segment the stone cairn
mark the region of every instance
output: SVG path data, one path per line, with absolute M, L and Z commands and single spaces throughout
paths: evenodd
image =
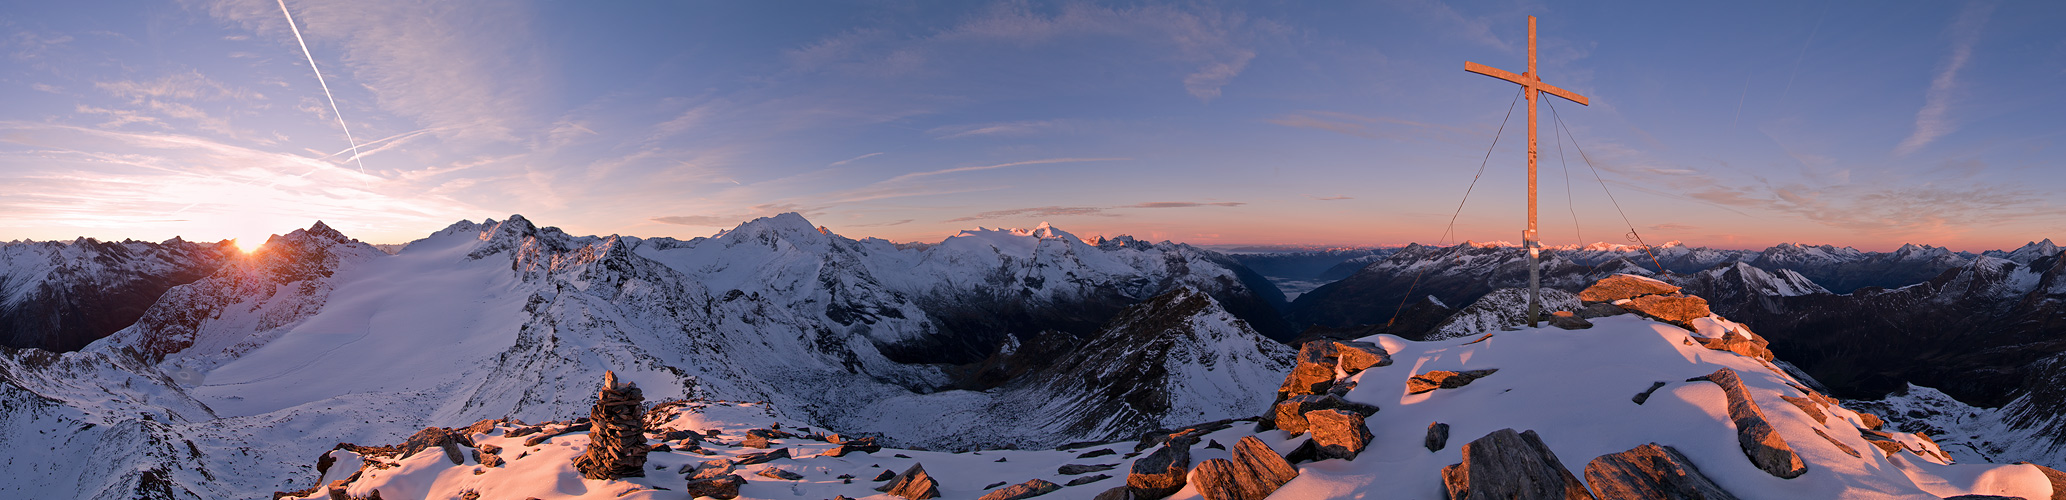
M 642 393 L 634 383 L 619 383 L 614 373 L 606 371 L 603 386 L 591 414 L 590 445 L 584 454 L 576 459 L 575 464 L 585 478 L 603 480 L 627 477 L 643 477 L 649 447 L 645 444 L 643 419 L 641 413 Z

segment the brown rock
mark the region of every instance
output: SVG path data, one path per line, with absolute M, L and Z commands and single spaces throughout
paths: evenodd
M 1060 485 L 1044 480 L 1036 478 L 1023 483 L 990 492 L 982 496 L 978 500 L 1017 500 L 1039 496 L 1061 489 Z
M 788 480 L 793 481 L 803 479 L 803 475 L 790 471 L 775 467 L 767 467 L 758 472 L 758 475 L 775 479 Z
M 1654 279 L 1626 274 L 1618 274 L 1600 280 L 1579 293 L 1579 298 L 1583 303 L 1612 302 L 1623 299 L 1629 299 L 1649 295 L 1665 295 L 1678 293 L 1681 288 Z
M 1285 455 L 1286 461 L 1292 464 L 1304 462 L 1310 462 L 1319 460 L 1319 456 L 1318 445 L 1310 438 L 1303 441 L 1290 452 Z
M 731 474 L 736 468 L 733 461 L 726 459 L 716 459 L 697 464 L 687 479 L 695 480 L 716 478 Z
M 1789 479 L 1797 477 L 1806 472 L 1807 466 L 1774 429 L 1746 390 L 1738 374 L 1733 369 L 1723 368 L 1707 376 L 1707 380 L 1721 386 L 1728 400 L 1729 414 L 1738 432 L 1739 445 L 1754 465 L 1774 476 Z
M 872 436 L 867 438 L 849 439 L 843 440 L 838 447 L 825 453 L 828 456 L 839 457 L 858 452 L 872 454 L 880 451 L 881 447 Z
M 1884 421 L 1876 415 L 1871 413 L 1859 412 L 1858 414 L 1866 429 L 1879 430 L 1884 426 Z
M 1731 330 L 1719 338 L 1694 337 L 1705 347 L 1712 350 L 1720 350 L 1732 352 L 1745 356 L 1772 362 L 1775 357 L 1769 349 L 1769 342 L 1759 336 Z M 1686 328 L 1690 325 L 1679 325 Z
M 1712 315 L 1705 299 L 1695 296 L 1682 296 L 1646 295 L 1632 299 L 1620 306 L 1635 313 L 1689 330 L 1694 330 L 1691 320 Z
M 1650 443 L 1627 451 L 1600 456 L 1591 461 L 1585 468 L 1585 478 L 1593 493 L 1601 500 L 1736 500 L 1736 498 L 1702 475 L 1689 459 L 1671 447 Z
M 1263 500 L 1289 480 L 1296 477 L 1297 473 L 1292 467 L 1266 445 L 1253 437 L 1245 437 L 1233 452 L 1234 459 L 1216 459 L 1205 461 L 1192 471 L 1193 485 L 1207 500 Z
M 1836 440 L 1819 428 L 1811 427 L 1811 430 L 1841 451 L 1855 458 L 1862 458 L 1862 455 L 1855 449 L 1841 442 Z
M 1820 408 L 1818 402 L 1810 398 L 1785 396 L 1780 397 L 1785 401 L 1793 405 L 1813 418 L 1817 423 L 1826 423 L 1826 415 Z
M 1127 484 L 1135 498 L 1151 500 L 1164 498 L 1182 489 L 1187 483 L 1186 473 L 1190 465 L 1188 448 L 1163 446 L 1147 456 L 1134 460 L 1127 478 Z
M 1627 310 L 1615 305 L 1608 303 L 1594 303 L 1588 304 L 1578 311 L 1579 318 L 1588 319 L 1613 316 L 1627 313 Z
M 1294 396 L 1276 404 L 1273 408 L 1273 421 L 1276 428 L 1283 429 L 1294 436 L 1307 432 L 1308 424 L 1304 416 L 1308 412 L 1327 409 L 1343 409 L 1367 416 L 1375 414 L 1380 409 L 1373 405 L 1349 402 L 1331 394 L 1324 395 L 1306 395 Z
M 1338 361 L 1337 351 L 1333 342 L 1325 341 L 1310 341 L 1302 345 L 1296 359 L 1296 364 L 1278 391 L 1280 399 L 1298 395 L 1325 393 L 1335 378 L 1335 368 Z
M 737 457 L 738 465 L 750 465 L 770 462 L 780 459 L 788 459 L 792 458 L 791 454 L 788 448 L 780 448 L 770 452 L 765 452 L 742 454 Z
M 1501 429 L 1464 445 L 1461 450 L 1463 462 L 1443 468 L 1443 482 L 1452 500 L 1511 500 L 1594 499 L 1593 495 L 1568 471 L 1533 431 L 1518 433 L 1511 429 Z
M 490 444 L 484 444 L 474 450 L 475 461 L 487 467 L 500 467 L 505 462 L 499 457 L 499 453 L 502 449 L 498 446 Z
M 399 450 L 401 458 L 408 458 L 419 452 L 432 447 L 440 447 L 448 460 L 455 465 L 463 465 L 465 461 L 462 454 L 459 450 L 461 443 L 460 436 L 448 429 L 436 427 L 427 427 L 408 438 Z
M 1556 311 L 1549 314 L 1548 325 L 1555 327 L 1568 330 L 1585 329 L 1591 328 L 1593 324 L 1570 311 Z
M 914 463 L 910 468 L 898 475 L 888 483 L 876 488 L 877 491 L 912 500 L 923 500 L 940 497 L 936 483 L 923 468 L 921 464 Z
M 1424 445 L 1430 452 L 1439 451 L 1446 447 L 1446 442 L 1449 436 L 1450 425 L 1444 423 L 1436 422 L 1430 424 L 1424 441 Z
M 1131 489 L 1125 486 L 1119 486 L 1104 491 L 1095 496 L 1092 500 L 1132 500 Z
M 1112 478 L 1112 476 L 1107 474 L 1097 474 L 1099 475 L 1081 477 L 1068 481 L 1064 486 L 1078 486 L 1097 482 Z M 1127 488 L 1124 485 L 1119 488 Z
M 686 484 L 683 492 L 691 497 L 708 497 L 727 500 L 737 498 L 739 494 L 739 487 L 747 483 L 744 478 L 734 474 L 713 478 L 689 480 Z
M 647 457 L 650 450 L 645 441 L 645 426 L 641 408 L 643 401 L 642 392 L 635 384 L 619 382 L 613 372 L 606 370 L 603 386 L 589 418 L 591 444 L 582 455 L 576 458 L 575 465 L 585 478 L 602 480 L 644 476 Z
M 746 432 L 746 436 L 740 445 L 746 448 L 765 449 L 770 446 L 772 434 L 763 429 L 752 429 Z
M 1060 475 L 1078 475 L 1093 472 L 1100 472 L 1116 468 L 1117 464 L 1066 464 L 1058 467 L 1057 472 Z
M 1906 449 L 1906 446 L 1892 439 L 1891 434 L 1879 431 L 1867 429 L 1861 429 L 1861 436 L 1877 448 L 1881 449 L 1884 455 L 1889 456 Z
M 1413 376 L 1407 381 L 1408 394 L 1416 394 L 1428 392 L 1438 389 L 1451 389 L 1465 386 L 1477 379 L 1497 372 L 1497 368 L 1457 372 L 1436 370 Z
M 1334 346 L 1337 353 L 1338 366 L 1343 373 L 1352 375 L 1369 368 L 1386 366 L 1391 364 L 1392 360 L 1388 352 L 1381 346 L 1374 343 L 1355 341 L 1334 341 Z
M 1367 426 L 1363 415 L 1338 409 L 1310 411 L 1305 416 L 1311 427 L 1312 439 L 1318 447 L 1320 460 L 1338 458 L 1352 460 L 1365 448 L 1373 437 Z

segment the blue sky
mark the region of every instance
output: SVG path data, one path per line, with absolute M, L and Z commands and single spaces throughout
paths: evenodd
M 1560 163 L 1550 106 L 1542 111 L 1542 234 L 1547 243 L 1622 242 L 1627 228 L 1575 148 L 1581 147 L 1645 239 L 1741 248 L 1789 241 L 1886 249 L 1909 241 L 1977 251 L 2066 235 L 2066 172 L 2059 157 L 2065 115 L 2066 5 L 2046 2 L 1786 2 L 1715 5 L 1674 2 L 1478 2 L 1066 3 L 898 2 L 285 2 L 308 47 L 306 54 L 274 0 L 111 3 L 13 2 L 0 17 L 0 239 L 252 238 L 324 221 L 368 242 L 405 242 L 456 221 L 519 214 L 578 234 L 701 237 L 754 217 L 795 210 L 843 235 L 932 242 L 966 228 L 1052 224 L 1080 235 L 1118 234 L 1201 243 L 1395 244 L 1438 241 L 1517 91 L 1514 85 L 1462 71 L 1463 60 L 1523 71 L 1526 15 L 1538 15 L 1543 79 L 1591 98 L 1591 107 L 1551 100 L 1573 136 Z M 1518 107 L 1449 239 L 1516 240 L 1522 227 L 1522 112 Z M 308 63 L 313 58 L 336 100 L 335 112 Z M 341 114 L 361 152 L 355 159 L 337 118 Z

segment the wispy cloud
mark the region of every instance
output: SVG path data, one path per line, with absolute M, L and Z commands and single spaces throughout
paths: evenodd
M 792 204 L 763 204 L 751 207 L 748 211 L 713 215 L 684 215 L 651 217 L 650 221 L 668 224 L 691 226 L 729 228 L 757 218 L 768 217 L 784 213 L 794 212 L 807 217 L 813 217 L 824 213 L 822 207 L 809 207 Z
M 1038 121 L 1024 121 L 943 126 L 928 130 L 927 134 L 932 135 L 939 139 L 952 139 L 981 136 L 1027 136 L 1058 129 L 1062 123 L 1055 120 L 1040 120 Z
M 1308 196 L 1313 199 L 1323 201 L 1329 201 L 1350 200 L 1355 198 L 1345 195 L 1336 195 L 1334 196 L 1327 196 L 1323 197 L 1319 196 Z
M 1118 215 L 1106 213 L 1104 208 L 1096 207 L 1090 207 L 1046 206 L 981 212 L 975 215 L 946 220 L 945 222 L 962 222 L 989 219 L 1026 216 L 1035 217 L 1083 216 L 1105 216 L 1109 217 Z
M 1958 76 L 1970 60 L 1972 52 L 1996 4 L 1989 1 L 1970 1 L 1950 27 L 1951 51 L 1936 73 L 1926 94 L 1924 104 L 1917 114 L 1913 133 L 1893 150 L 1897 156 L 1905 156 L 1956 130 L 1958 126 L 1947 116 L 1960 86 Z
M 1186 208 L 1211 206 L 1226 207 L 1235 207 L 1245 205 L 1243 202 L 1148 202 L 1134 205 L 1130 205 L 1122 208 Z
M 999 169 L 1013 167 L 1033 165 L 1088 162 L 1119 161 L 1129 160 L 1131 158 L 1052 158 L 1048 159 L 1032 160 L 989 165 L 952 168 L 903 174 L 882 182 L 885 183 L 896 183 L 926 177 L 948 174 Z
M 827 167 L 836 167 L 848 164 L 857 161 L 885 154 L 882 152 L 875 152 L 854 157 L 834 162 L 827 165 Z

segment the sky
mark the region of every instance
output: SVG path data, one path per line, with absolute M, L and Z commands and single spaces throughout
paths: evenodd
M 1516 85 L 1463 71 L 1465 60 L 1519 73 L 1526 69 L 1526 17 L 1539 16 L 1538 68 L 1545 82 L 1589 97 L 1589 107 L 1547 96 L 1540 106 L 1540 231 L 1545 244 L 1627 243 L 1631 228 L 1646 241 L 1744 249 L 1793 242 L 1886 250 L 1911 242 L 1977 252 L 2066 236 L 2066 93 L 2066 2 L 1614 2 L 742 2 L 288 1 L 266 0 L 7 2 L 0 12 L 0 239 L 257 240 L 322 221 L 362 241 L 401 244 L 457 222 L 518 215 L 577 234 L 705 237 L 753 218 L 795 211 L 843 236 L 934 242 L 965 229 L 1053 225 L 1080 236 L 1117 235 L 1205 244 L 1387 245 L 1519 239 L 1525 223 L 1525 110 Z

